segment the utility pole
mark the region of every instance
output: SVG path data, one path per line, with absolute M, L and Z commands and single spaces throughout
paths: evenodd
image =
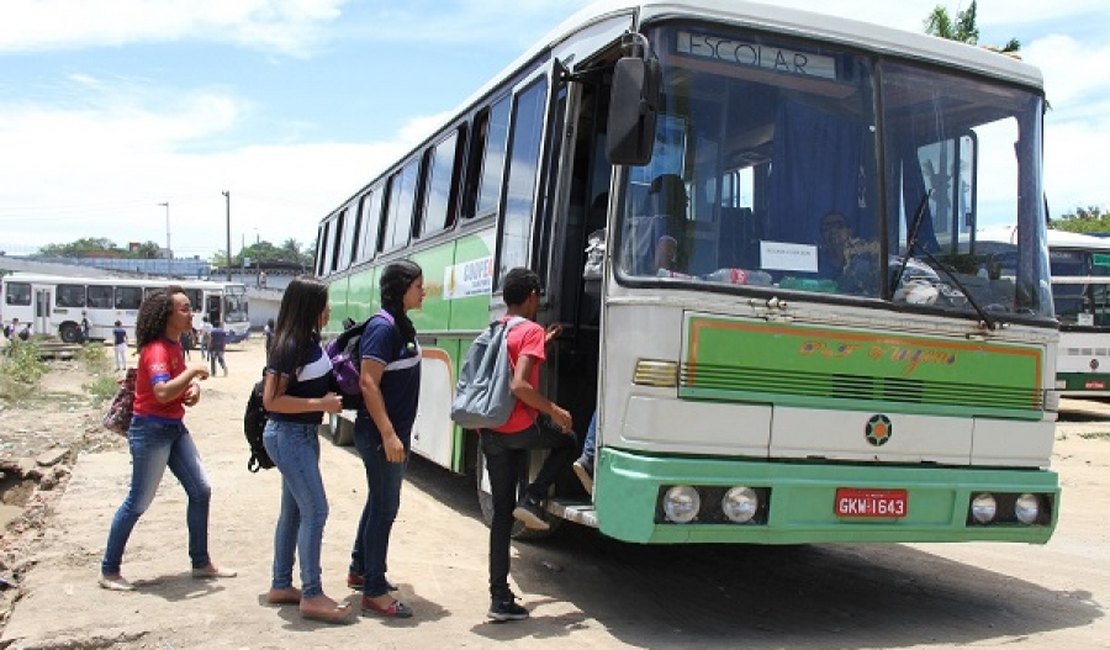
M 225 198 L 226 210 L 226 242 L 227 246 L 226 253 L 226 261 L 227 279 L 230 283 L 232 279 L 231 266 L 231 257 L 230 253 L 231 241 L 230 210 L 230 192 L 225 190 L 221 192 Z
M 166 219 L 166 242 L 167 264 L 167 275 L 172 278 L 172 264 L 173 256 L 171 246 L 171 239 L 169 205 L 169 201 L 160 203 L 157 205 L 165 207 Z

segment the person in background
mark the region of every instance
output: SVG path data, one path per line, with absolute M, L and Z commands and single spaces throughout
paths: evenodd
M 186 360 L 191 360 L 191 352 L 194 346 L 194 331 L 191 327 L 181 334 L 181 341 Z
M 151 503 L 167 466 L 185 489 L 188 499 L 186 511 L 192 577 L 198 579 L 235 577 L 236 571 L 218 568 L 211 560 L 208 548 L 208 529 L 211 488 L 195 444 L 183 421 L 185 407 L 193 407 L 200 400 L 199 380 L 207 379 L 208 371 L 201 365 L 186 367 L 179 341 L 181 333 L 192 325 L 189 298 L 179 286 L 153 292 L 141 302 L 136 327 L 137 344 L 140 356 L 135 390 L 134 413 L 128 434 L 132 465 L 130 491 L 113 518 L 103 556 L 98 584 L 107 590 L 130 591 L 135 587 L 120 574 L 125 546 L 136 523 Z
M 274 319 L 271 318 L 265 323 L 263 332 L 265 343 L 265 351 L 268 353 L 271 347 L 274 330 Z
M 392 526 L 398 512 L 401 487 L 411 448 L 411 431 L 416 418 L 419 396 L 421 351 L 416 339 L 416 331 L 406 312 L 422 307 L 425 294 L 421 267 L 407 259 L 386 265 L 380 280 L 382 310 L 368 321 L 359 343 L 361 403 L 355 420 L 354 441 L 365 467 L 368 486 L 367 499 L 357 529 L 348 576 L 348 586 L 362 589 L 361 607 L 363 612 L 373 612 L 386 617 L 408 618 L 413 615 L 412 609 L 388 593 L 398 589 L 386 579 L 388 549 Z
M 820 236 L 821 240 L 818 249 L 818 262 L 819 274 L 823 277 L 834 279 L 839 279 L 843 273 L 847 262 L 846 249 L 852 238 L 852 233 L 843 214 L 836 211 L 830 211 L 823 216 L 820 223 Z
M 323 533 L 329 509 L 319 463 L 320 447 L 317 432 L 324 412 L 335 413 L 343 408 L 340 396 L 329 390 L 330 361 L 321 348 L 320 332 L 330 317 L 327 286 L 310 276 L 293 279 L 284 293 L 279 312 L 273 347 L 268 352 L 262 403 L 269 414 L 262 441 L 282 476 L 281 508 L 275 531 L 271 586 L 266 601 L 272 604 L 298 604 L 302 617 L 334 623 L 351 622 L 350 604 L 341 605 L 323 593 L 320 560 Z M 292 585 L 292 572 L 295 556 L 299 556 L 302 589 Z
M 80 342 L 87 343 L 90 339 L 90 324 L 87 318 L 87 312 L 82 311 L 82 317 L 80 325 L 82 341 Z
M 556 338 L 562 329 L 557 324 L 545 329 L 534 321 L 540 305 L 540 281 L 536 273 L 526 268 L 515 268 L 508 271 L 503 281 L 503 298 L 507 307 L 505 321 L 518 316 L 528 319 L 512 329 L 505 340 L 513 375 L 511 389 L 516 402 L 507 422 L 497 429 L 479 429 L 480 445 L 486 460 L 493 501 L 493 515 L 490 527 L 489 584 L 491 604 L 486 616 L 496 621 L 528 619 L 528 610 L 518 604 L 508 584 L 510 561 L 510 538 L 514 517 L 530 528 L 545 530 L 550 527 L 543 517 L 542 502 L 557 476 L 571 464 L 576 448 L 576 441 L 571 414 L 539 392 L 540 367 L 546 361 L 546 345 Z M 517 500 L 517 487 L 532 449 L 550 449 L 536 477 Z
M 210 364 L 210 373 L 215 376 L 217 362 L 222 369 L 225 378 L 228 372 L 224 357 L 227 336 L 218 318 L 211 321 L 212 328 L 209 334 L 209 339 L 208 352 Z
M 202 317 L 202 326 L 200 331 L 199 346 L 202 360 L 207 360 L 209 356 L 210 334 L 212 327 L 212 325 L 207 315 Z
M 128 344 L 128 338 L 127 333 L 120 320 L 116 320 L 112 331 L 115 366 L 116 371 L 125 371 L 127 368 L 127 363 L 126 356 Z

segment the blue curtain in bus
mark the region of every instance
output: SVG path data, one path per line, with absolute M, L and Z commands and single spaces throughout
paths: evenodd
M 855 236 L 869 239 L 875 236 L 875 224 L 869 219 L 860 219 L 862 199 L 868 181 L 864 176 L 863 143 L 872 141 L 858 122 L 793 102 L 785 102 L 780 105 L 776 119 L 771 180 L 769 188 L 769 218 L 766 226 L 767 238 L 773 240 L 818 244 L 820 240 L 820 221 L 823 215 L 834 210 L 844 215 Z
M 904 203 L 901 207 L 904 218 L 904 236 L 907 241 L 912 228 L 915 215 L 927 190 L 921 164 L 918 160 L 915 147 L 909 146 L 898 149 L 904 153 L 901 157 L 902 177 L 902 195 Z M 917 234 L 913 255 L 920 255 L 923 250 L 936 254 L 940 248 L 936 238 L 930 202 L 927 201 Z M 890 228 L 888 244 L 890 251 L 899 251 L 899 228 Z

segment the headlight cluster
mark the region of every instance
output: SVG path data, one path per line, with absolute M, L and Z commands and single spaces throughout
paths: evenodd
M 981 526 L 1002 524 L 1043 525 L 1051 522 L 1052 495 L 1025 493 L 1019 494 L 982 492 L 972 494 L 968 510 L 967 524 Z
M 755 488 L 747 486 L 736 486 L 732 487 L 675 485 L 661 487 L 657 505 L 657 523 L 684 524 L 694 522 L 706 524 L 766 524 L 770 492 L 769 488 Z

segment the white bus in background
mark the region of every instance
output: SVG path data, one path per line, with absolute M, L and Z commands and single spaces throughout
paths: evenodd
M 1056 388 L 1061 395 L 1075 397 L 1110 397 L 1110 238 L 1050 229 L 1047 233 L 1054 312 L 1059 323 L 1060 335 L 1055 367 Z M 1016 267 L 1017 247 L 1013 228 L 980 230 L 976 235 L 978 252 L 990 258 L 1002 276 L 1011 277 Z
M 247 338 L 249 327 L 248 305 L 245 286 L 241 283 L 210 281 L 188 281 L 148 278 L 98 278 L 15 273 L 3 277 L 0 289 L 0 314 L 5 325 L 16 319 L 21 323 L 31 322 L 34 334 L 55 335 L 69 343 L 81 341 L 81 321 L 83 316 L 89 320 L 91 339 L 109 339 L 115 322 L 119 320 L 128 332 L 130 340 L 134 341 L 134 330 L 140 302 L 147 293 L 173 284 L 183 287 L 193 308 L 193 325 L 199 332 L 206 316 L 210 321 L 218 320 L 228 332 L 228 342 L 237 342 Z
M 1057 355 L 1056 384 L 1062 395 L 1078 397 L 1110 396 L 1110 239 L 1049 229 L 1048 236 L 1054 305 L 1061 332 Z

